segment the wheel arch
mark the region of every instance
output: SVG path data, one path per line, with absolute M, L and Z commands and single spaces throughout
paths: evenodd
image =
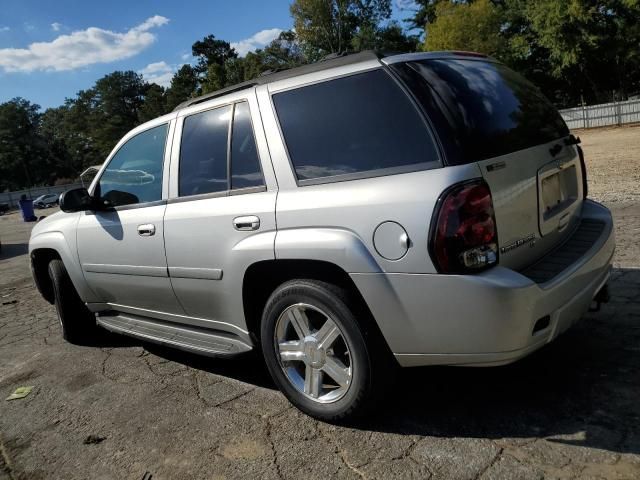
M 31 251 L 30 256 L 30 260 L 32 276 L 37 289 L 46 301 L 51 304 L 54 304 L 54 298 L 53 285 L 48 272 L 48 264 L 54 259 L 61 259 L 61 257 L 57 250 L 50 248 L 38 248 Z
M 270 295 L 278 286 L 287 281 L 295 279 L 308 279 L 319 280 L 339 286 L 347 292 L 356 309 L 354 315 L 361 326 L 368 335 L 373 336 L 376 342 L 382 342 L 384 348 L 390 353 L 389 348 L 370 309 L 353 280 L 345 270 L 334 263 L 321 260 L 297 259 L 277 259 L 257 262 L 249 266 L 245 272 L 242 288 L 242 299 L 247 329 L 256 345 L 260 345 L 260 326 L 263 310 Z
M 71 238 L 71 244 L 63 233 L 59 231 L 48 231 L 32 237 L 29 243 L 29 250 L 32 269 L 35 268 L 33 264 L 35 254 L 35 261 L 38 262 L 38 277 L 34 276 L 34 281 L 38 282 L 42 280 L 42 284 L 46 285 L 48 280 L 47 264 L 54 258 L 60 259 L 63 263 L 72 283 L 81 299 L 85 302 L 94 302 L 98 300 L 95 294 L 89 287 L 85 279 L 77 254 L 75 241 L 75 237 Z M 48 294 L 41 291 L 42 295 L 49 301 Z M 44 262 L 44 267 L 40 266 Z

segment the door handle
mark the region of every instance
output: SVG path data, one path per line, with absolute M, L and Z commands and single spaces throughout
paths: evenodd
M 260 221 L 259 217 L 255 216 L 243 216 L 241 217 L 237 217 L 233 220 L 233 224 L 235 229 L 241 231 L 248 231 L 255 230 L 259 229 L 260 225 Z
M 141 236 L 152 236 L 156 233 L 156 229 L 155 225 L 151 224 L 144 224 L 137 227 L 138 233 Z

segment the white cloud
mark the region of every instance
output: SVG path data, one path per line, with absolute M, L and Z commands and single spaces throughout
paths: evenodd
M 188 53 L 185 53 L 181 55 L 181 59 L 184 61 L 186 61 L 192 58 L 192 54 Z
M 272 28 L 259 31 L 249 38 L 241 40 L 237 42 L 232 42 L 231 45 L 237 52 L 240 56 L 244 56 L 249 52 L 265 46 L 278 37 L 283 30 L 278 28 Z
M 418 8 L 418 6 L 414 0 L 396 0 L 396 5 L 398 9 L 403 10 L 414 10 Z
M 60 29 L 64 26 L 61 23 L 55 22 L 51 24 L 51 26 L 52 30 L 56 32 L 61 30 Z
M 175 68 L 171 66 L 164 61 L 152 63 L 141 70 L 139 72 L 148 83 L 155 83 L 166 88 L 170 86 L 170 83 L 175 71 Z
M 30 44 L 27 48 L 8 48 L 0 49 L 0 67 L 7 72 L 58 71 L 71 70 L 98 63 L 106 63 L 131 57 L 139 53 L 153 43 L 156 39 L 156 35 L 148 31 L 154 28 L 164 25 L 169 22 L 167 18 L 157 15 L 123 33 L 119 33 L 95 27 L 90 27 L 85 30 L 77 31 L 67 35 L 62 35 L 50 42 L 39 42 Z
M 36 26 L 28 22 L 24 22 L 23 26 L 25 31 L 30 32 L 34 30 L 35 30 Z

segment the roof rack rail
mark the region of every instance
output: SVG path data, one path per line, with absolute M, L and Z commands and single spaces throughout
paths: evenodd
M 173 110 L 174 112 L 227 94 L 236 92 L 253 87 L 268 84 L 280 80 L 332 68 L 375 59 L 379 61 L 382 55 L 376 52 L 368 50 L 356 53 L 343 52 L 331 54 L 317 62 L 297 67 L 277 69 L 265 72 L 251 80 L 194 98 L 189 99 L 181 103 Z
M 238 91 L 246 89 L 255 86 L 259 84 L 259 82 L 253 81 L 248 81 L 228 87 L 194 98 L 186 100 L 175 107 L 173 111 L 177 111 L 193 105 L 196 105 L 214 98 Z

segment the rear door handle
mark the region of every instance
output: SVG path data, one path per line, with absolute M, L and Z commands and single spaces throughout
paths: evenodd
M 259 217 L 255 216 L 240 216 L 242 217 L 237 217 L 233 220 L 233 224 L 235 229 L 241 231 L 248 231 L 255 230 L 259 229 L 260 225 L 260 221 Z
M 141 236 L 152 236 L 156 233 L 156 229 L 155 225 L 151 224 L 144 224 L 137 227 L 138 233 Z

